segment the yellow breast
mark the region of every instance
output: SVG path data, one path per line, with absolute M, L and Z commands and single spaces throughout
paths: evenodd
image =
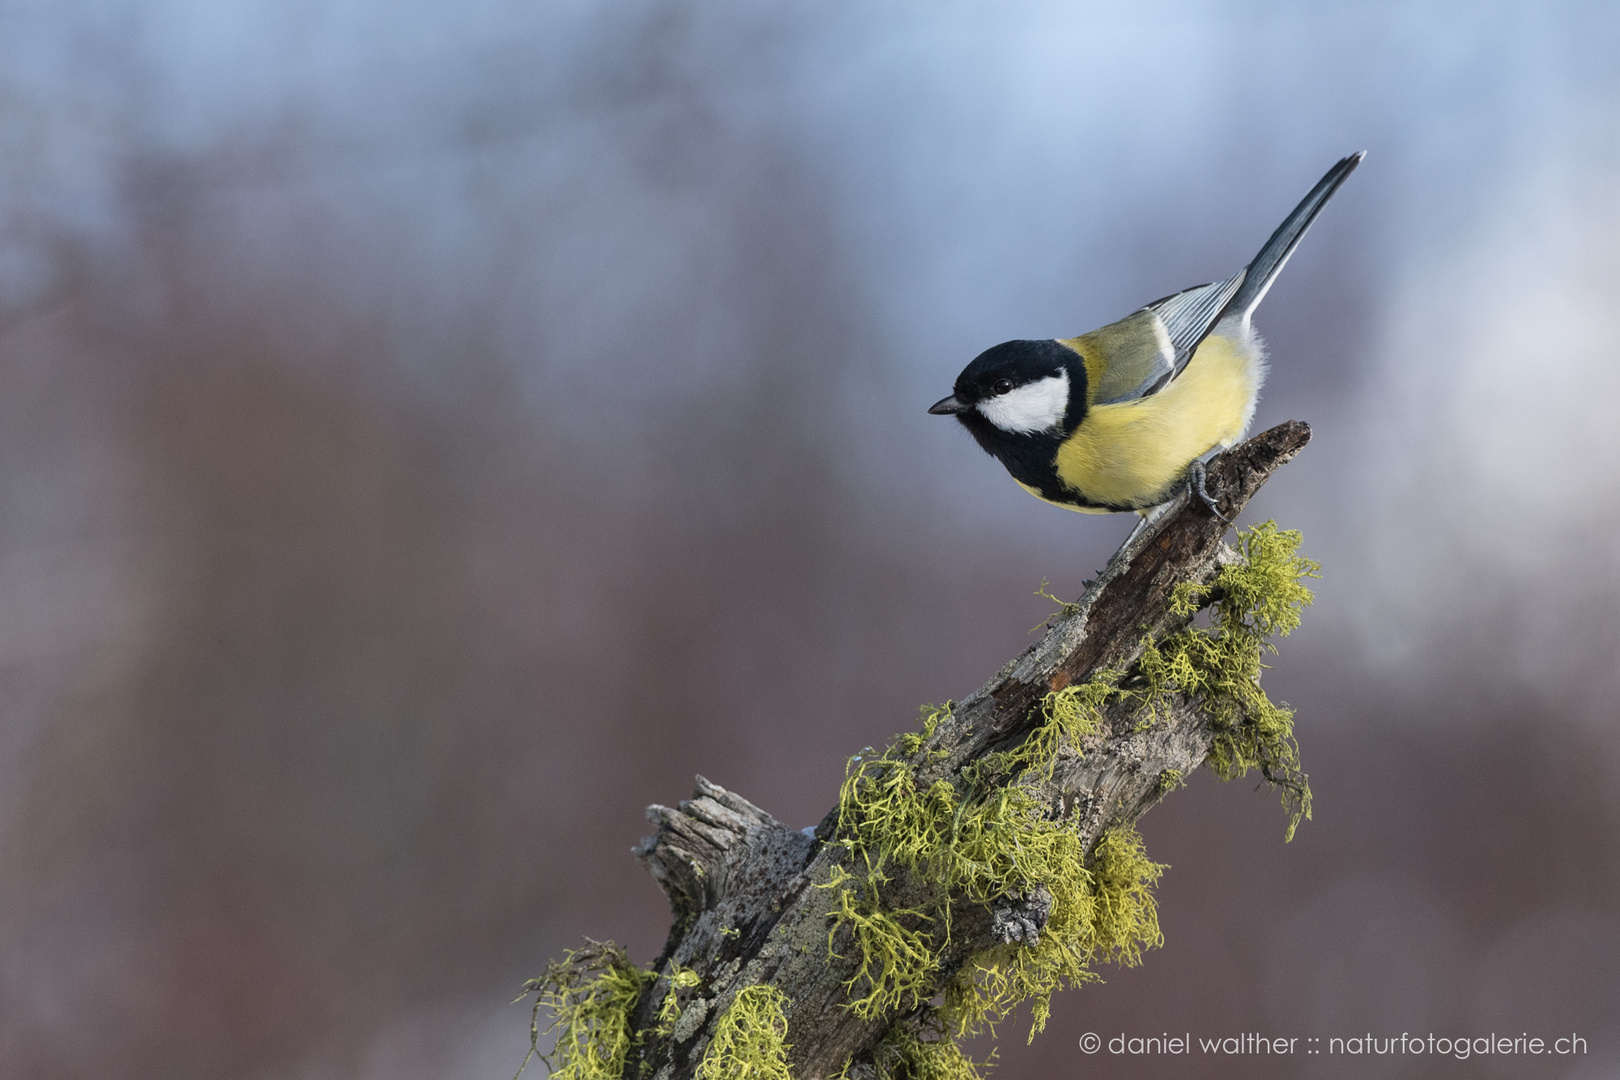
M 1144 508 L 1169 498 L 1191 462 L 1214 448 L 1229 446 L 1240 438 L 1250 422 L 1263 374 L 1263 364 L 1257 342 L 1210 335 L 1201 344 L 1183 372 L 1161 392 L 1145 398 L 1092 407 L 1075 431 L 1058 449 L 1055 465 L 1060 481 L 1093 502 L 1119 508 Z

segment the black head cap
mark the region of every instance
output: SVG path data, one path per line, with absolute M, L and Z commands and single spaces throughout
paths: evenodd
M 976 401 L 1006 390 L 1000 388 L 1010 383 L 1013 388 L 1065 372 L 1069 374 L 1072 382 L 1075 374 L 1071 367 L 1079 367 L 1082 379 L 1084 375 L 1083 365 L 1070 365 L 1079 358 L 1072 350 L 1051 339 L 1038 340 L 1013 340 L 996 345 L 982 353 L 966 366 L 956 379 L 954 390 L 959 398 Z

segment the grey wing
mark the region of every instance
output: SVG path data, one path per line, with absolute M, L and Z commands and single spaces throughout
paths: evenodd
M 1160 384 L 1149 389 L 1148 393 L 1154 392 L 1175 377 L 1183 370 L 1198 346 L 1225 312 L 1247 276 L 1246 268 L 1227 280 L 1188 289 L 1150 304 L 1143 310 L 1153 313 L 1163 325 L 1173 356 L 1169 370 Z

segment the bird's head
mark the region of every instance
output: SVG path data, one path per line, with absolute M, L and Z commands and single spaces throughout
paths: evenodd
M 929 407 L 932 414 L 957 416 L 987 450 L 996 453 L 996 444 L 1021 438 L 1061 437 L 1072 431 L 1086 411 L 1086 371 L 1079 355 L 1059 342 L 1049 339 L 1007 341 L 980 354 L 956 378 L 953 394 Z

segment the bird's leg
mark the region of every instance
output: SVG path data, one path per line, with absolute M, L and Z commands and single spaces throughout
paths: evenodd
M 1221 513 L 1216 503 L 1207 490 L 1205 464 L 1200 460 L 1196 459 L 1188 466 L 1187 483 L 1189 493 L 1199 499 L 1217 519 L 1228 525 L 1233 523 Z
M 1148 527 L 1149 523 L 1153 520 L 1155 515 L 1138 511 L 1138 520 L 1132 531 L 1121 546 L 1122 549 L 1132 543 L 1141 532 Z

